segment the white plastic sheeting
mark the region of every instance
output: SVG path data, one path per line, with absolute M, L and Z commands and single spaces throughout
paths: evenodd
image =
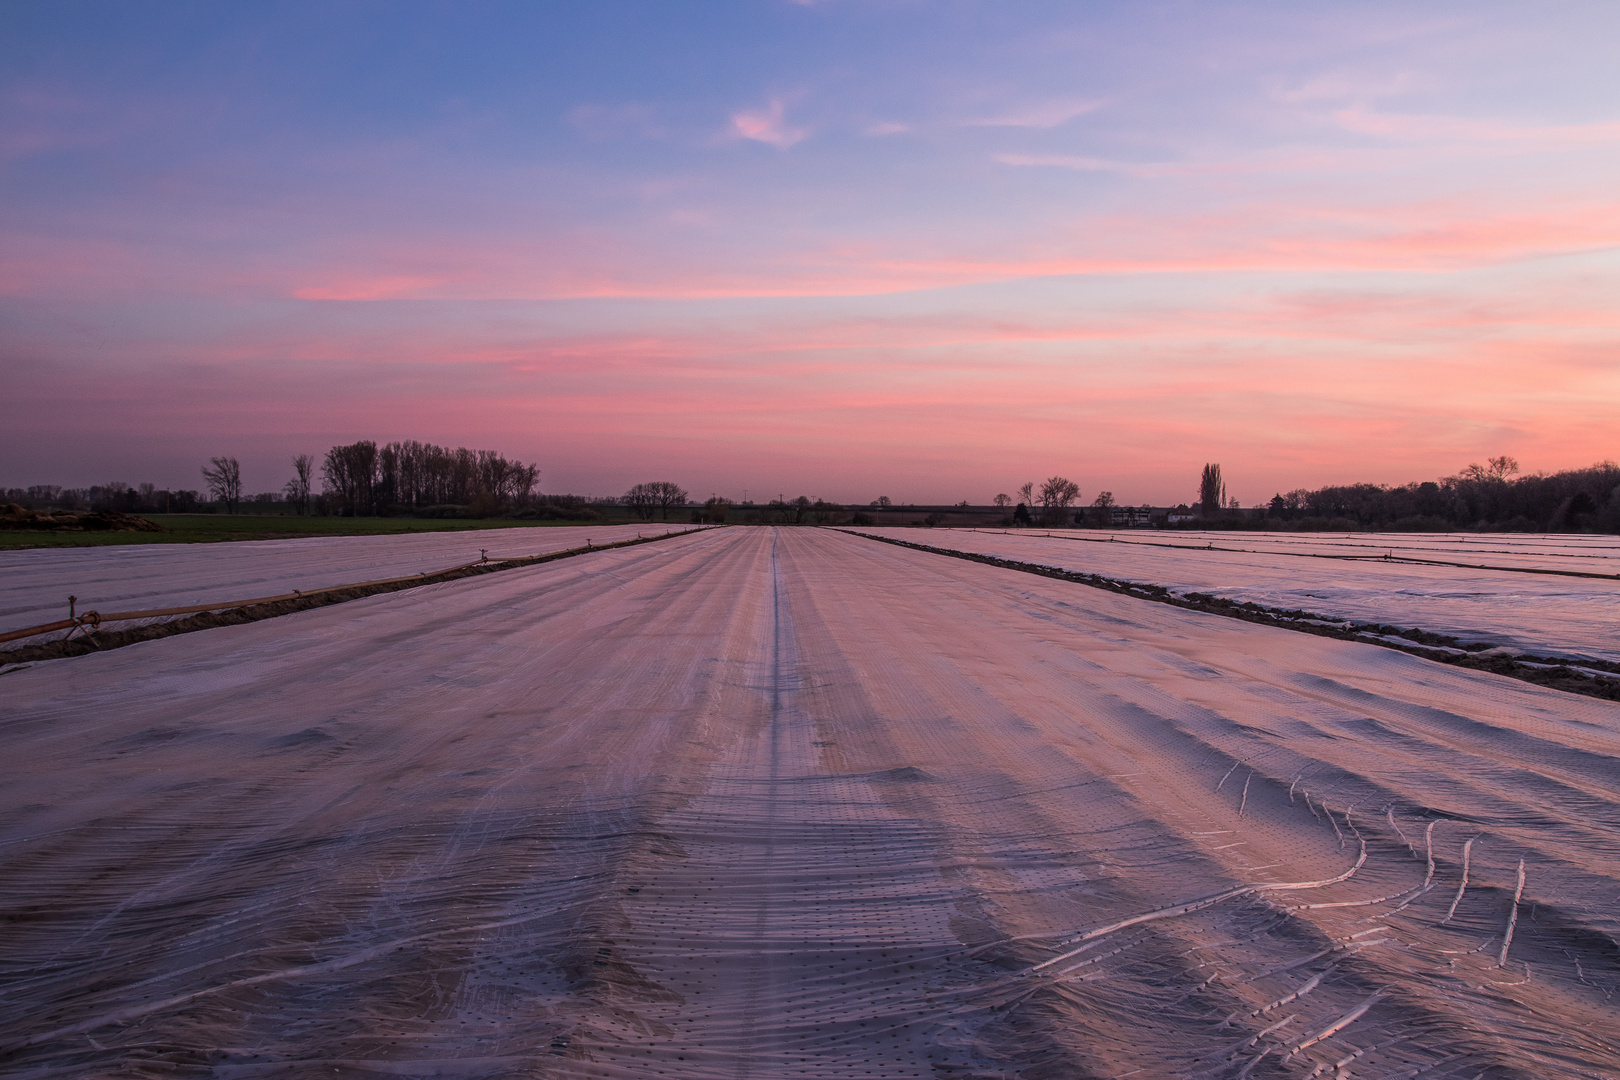
M 1620 805 L 1620 707 L 1370 647 L 1268 628 L 822 530 L 724 529 L 52 662 L 0 676 L 0 918 L 5 934 L 0 1051 L 8 1076 L 150 1074 L 636 1078 L 1275 1075 L 1584 1077 L 1615 1074 Z
M 607 543 L 689 529 L 691 525 L 652 523 L 625 526 L 535 527 L 197 544 L 148 544 L 0 551 L 0 632 L 51 622 L 68 616 L 68 596 L 78 596 L 78 612 L 148 610 L 280 594 L 445 569 L 479 560 L 481 548 L 492 558 L 532 555 L 584 546 L 587 539 Z
M 1197 592 L 1289 610 L 1301 609 L 1335 619 L 1386 624 L 1456 636 L 1465 641 L 1486 641 L 1538 654 L 1620 661 L 1620 581 L 1378 560 L 1380 555 L 1479 565 L 1620 574 L 1620 536 L 1569 536 L 1389 534 L 1260 534 L 1241 532 L 1157 532 L 934 530 L 862 528 L 859 532 L 1161 586 L 1177 593 Z

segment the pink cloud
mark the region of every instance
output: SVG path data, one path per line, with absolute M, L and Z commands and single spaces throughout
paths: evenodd
M 361 301 L 419 298 L 430 293 L 437 286 L 443 284 L 443 278 L 417 276 L 389 276 L 385 277 L 360 277 L 332 282 L 326 285 L 298 287 L 291 291 L 295 298 L 311 300 Z
M 788 126 L 785 119 L 785 106 L 782 99 L 773 97 L 767 107 L 760 110 L 739 111 L 731 115 L 732 132 L 735 136 L 768 144 L 784 150 L 802 141 L 808 134 L 807 130 Z
M 675 300 L 882 295 L 957 286 L 1054 277 L 1357 271 L 1447 272 L 1620 247 L 1620 202 L 1560 200 L 1539 211 L 1505 210 L 1476 199 L 1348 207 L 1309 203 L 1259 202 L 1221 214 L 1106 215 L 1042 225 L 1040 237 L 1008 235 L 993 246 L 951 248 L 934 237 L 897 232 L 869 240 L 786 241 L 739 248 L 726 243 L 734 225 L 705 210 L 666 210 L 643 234 L 536 231 L 512 237 L 465 235 L 422 236 L 405 242 L 394 235 L 349 234 L 284 254 L 272 251 L 222 262 L 198 257 L 184 235 L 141 242 L 40 236 L 15 231 L 0 240 L 0 295 L 78 299 L 162 295 L 284 296 L 310 300 L 655 298 Z
M 1001 164 L 1017 167 L 1051 167 L 1087 172 L 1109 172 L 1136 177 L 1154 177 L 1181 174 L 1194 170 L 1166 164 L 1133 163 L 1080 155 L 997 153 L 991 159 Z
M 500 318 L 456 327 L 425 318 L 415 327 L 326 320 L 307 329 L 277 322 L 273 337 L 254 324 L 209 334 L 185 346 L 165 336 L 110 342 L 119 363 L 68 361 L 62 340 L 13 340 L 13 347 L 41 355 L 11 385 L 20 428 L 59 422 L 68 401 L 76 424 L 98 432 L 98 440 L 149 439 L 154 426 L 210 441 L 264 445 L 268 470 L 283 456 L 345 439 L 411 437 L 491 445 L 543 464 L 549 490 L 622 490 L 654 461 L 693 488 L 789 487 L 850 501 L 887 493 L 914 499 L 982 498 L 1036 472 L 1063 471 L 1132 501 L 1186 498 L 1199 460 L 1222 460 L 1246 502 L 1280 488 L 1339 480 L 1422 478 L 1456 469 L 1482 445 L 1554 467 L 1612 454 L 1613 398 L 1579 392 L 1613 357 L 1605 345 L 1561 340 L 1561 328 L 1528 326 L 1511 339 L 1434 333 L 1403 340 L 1400 326 L 1441 327 L 1468 314 L 1454 297 L 1405 297 L 1388 323 L 1396 348 L 1370 347 L 1357 312 L 1379 310 L 1379 297 L 1304 294 L 1273 303 L 1183 302 L 1179 307 L 1114 305 L 1098 314 L 1037 321 L 962 312 L 904 318 L 800 315 L 564 334 L 515 328 Z M 692 424 L 706 415 L 724 415 L 724 424 Z
M 551 258 L 536 261 L 533 245 L 400 250 L 385 261 L 434 269 L 433 273 L 396 273 L 381 267 L 374 277 L 356 274 L 354 284 L 312 286 L 321 296 L 357 298 L 412 295 L 449 297 L 705 299 L 881 295 L 956 286 L 1052 277 L 1223 273 L 1263 271 L 1300 273 L 1350 270 L 1439 271 L 1501 264 L 1547 255 L 1599 250 L 1620 244 L 1620 204 L 1568 205 L 1537 215 L 1420 204 L 1327 213 L 1309 206 L 1259 206 L 1223 217 L 1133 218 L 1100 218 L 1084 223 L 1074 241 L 1010 244 L 994 254 L 940 252 L 913 254 L 920 245 L 907 237 L 755 253 L 637 249 L 605 238 L 544 245 Z

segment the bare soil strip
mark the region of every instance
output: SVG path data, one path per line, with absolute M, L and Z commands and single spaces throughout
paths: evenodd
M 1452 636 L 1382 624 L 1346 622 L 1301 609 L 1284 610 L 1197 592 L 1178 594 L 1156 584 L 1118 580 L 1101 575 L 912 542 L 861 532 L 847 532 L 868 540 L 1067 581 L 1156 602 L 1319 636 L 1359 641 L 1405 652 L 1445 664 L 1514 678 L 1535 684 L 1582 695 L 1620 701 L 1620 665 L 1595 659 L 1576 664 L 1566 659 L 1519 653 L 1508 655 L 1492 651 L 1490 643 L 1464 642 Z M 1608 577 L 1595 574 L 1570 574 L 1565 576 Z
M 390 595 L 16 672 L 0 702 L 0 1066 L 8 1076 L 361 1076 L 771 1078 L 1415 1077 L 1576 1078 L 1620 1073 L 1615 992 L 1620 989 L 1620 706 L 1350 642 L 1308 636 L 819 530 L 726 529 Z

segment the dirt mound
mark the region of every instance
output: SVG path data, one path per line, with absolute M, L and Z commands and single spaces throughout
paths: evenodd
M 77 527 L 78 515 L 66 512 L 29 510 L 15 503 L 0 505 L 0 528 L 13 529 L 51 529 Z
M 115 511 L 101 511 L 85 514 L 63 511 L 38 511 L 27 509 L 14 502 L 0 507 L 0 529 L 62 531 L 166 531 L 163 527 L 144 518 Z

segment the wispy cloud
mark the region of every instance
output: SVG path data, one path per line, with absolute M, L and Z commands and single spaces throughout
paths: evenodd
M 1039 129 L 1048 129 L 1058 127 L 1079 116 L 1096 111 L 1105 103 L 1102 99 L 1080 100 L 1069 99 L 1025 105 L 998 116 L 965 120 L 961 126 L 974 127 L 1005 127 Z
M 898 122 L 884 121 L 870 124 L 863 130 L 863 134 L 873 137 L 881 137 L 905 133 L 911 130 L 910 125 Z
M 175 114 L 175 104 L 151 99 L 122 101 L 113 106 L 80 97 L 59 87 L 22 85 L 0 90 L 0 161 L 5 163 L 65 150 L 85 150 L 110 146 L 159 124 L 186 122 Z
M 1620 121 L 1604 121 L 1588 123 L 1539 125 L 1437 115 L 1401 114 L 1371 111 L 1359 106 L 1336 111 L 1332 117 L 1340 127 L 1355 133 L 1432 146 L 1437 143 L 1475 143 L 1532 145 L 1547 149 L 1600 144 L 1620 144 Z
M 655 137 L 665 133 L 655 121 L 651 108 L 638 102 L 617 105 L 583 104 L 571 109 L 567 115 L 568 122 L 588 138 L 601 140 L 631 135 Z
M 765 109 L 739 111 L 731 115 L 732 135 L 739 137 L 768 144 L 785 150 L 802 141 L 808 134 L 807 129 L 790 127 L 785 120 L 785 104 L 781 98 L 773 98 Z
M 992 159 L 1001 164 L 1017 167 L 1047 167 L 1089 172 L 1105 172 L 1138 177 L 1153 177 L 1195 171 L 1191 167 L 1163 164 L 1126 162 L 1079 155 L 1045 154 L 1018 154 L 1005 153 L 992 155 Z
M 1272 93 L 1278 100 L 1292 104 L 1324 102 L 1366 101 L 1399 96 L 1411 92 L 1420 81 L 1411 73 L 1405 71 L 1386 75 L 1371 75 L 1336 71 L 1320 74 L 1297 85 L 1277 87 Z

